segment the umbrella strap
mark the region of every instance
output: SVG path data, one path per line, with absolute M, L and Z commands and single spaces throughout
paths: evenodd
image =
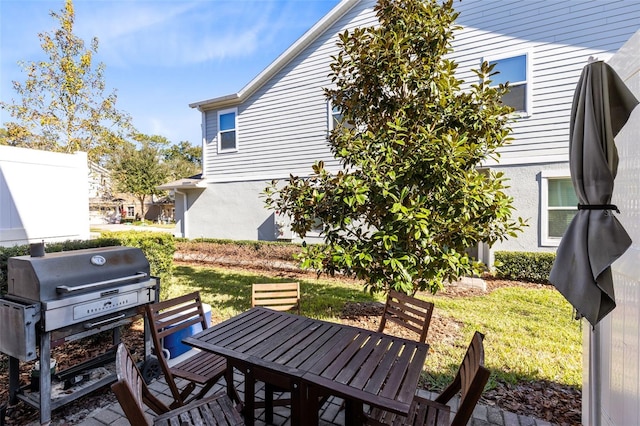
M 578 210 L 614 210 L 618 213 L 620 213 L 620 211 L 616 205 L 610 204 L 578 204 Z

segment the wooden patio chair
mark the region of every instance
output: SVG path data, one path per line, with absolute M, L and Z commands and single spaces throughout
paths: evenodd
M 375 409 L 371 412 L 366 424 L 371 425 L 389 425 L 400 426 L 404 425 L 425 426 L 463 426 L 467 424 L 490 376 L 489 370 L 484 367 L 484 348 L 483 343 L 484 335 L 476 331 L 469 346 L 457 373 L 454 379 L 440 394 L 434 401 L 415 395 L 407 418 L 390 413 Z M 457 393 L 461 394 L 457 410 L 452 420 L 448 403 Z
M 387 321 L 400 325 L 416 333 L 420 336 L 419 341 L 425 343 L 434 307 L 433 303 L 415 298 L 394 290 L 390 290 L 388 294 L 383 315 L 382 316 L 378 331 L 383 332 L 385 328 Z
M 183 426 L 194 425 L 244 425 L 243 419 L 234 407 L 232 401 L 222 392 L 175 409 L 171 410 L 150 392 L 143 377 L 130 353 L 124 344 L 120 343 L 117 350 L 116 359 L 116 367 L 117 381 L 111 387 L 119 402 L 126 417 L 132 425 L 151 425 L 149 420 L 153 419 L 153 425 L 179 425 Z M 150 415 L 145 415 L 144 404 L 159 415 L 154 418 Z
M 207 322 L 204 312 L 199 292 L 194 292 L 189 294 L 168 300 L 146 305 L 145 308 L 153 342 L 158 360 L 174 399 L 170 407 L 175 408 L 186 404 L 193 400 L 202 398 L 221 377 L 225 375 L 227 367 L 226 359 L 222 356 L 204 351 L 199 351 L 194 355 L 170 367 L 162 352 L 163 338 L 181 331 L 196 324 L 200 324 L 203 330 L 207 328 Z M 181 391 L 176 382 L 176 378 L 185 379 L 188 383 Z M 199 392 L 189 398 L 197 386 L 201 386 Z
M 298 282 L 291 282 L 287 283 L 260 283 L 252 285 L 252 294 L 251 307 L 261 306 L 280 311 L 287 311 L 294 310 L 300 315 L 300 286 Z
M 252 296 L 251 307 L 261 306 L 280 311 L 294 311 L 298 314 L 301 314 L 300 304 L 300 287 L 299 282 L 289 282 L 285 283 L 258 283 L 252 285 Z M 281 398 L 274 401 L 274 392 L 289 392 L 288 383 L 286 382 L 275 383 L 271 381 L 274 379 L 270 376 L 272 380 L 264 378 L 265 388 L 265 397 L 264 404 L 260 403 L 255 404 L 258 408 L 264 406 L 265 410 L 265 420 L 268 424 L 273 422 L 273 407 L 277 406 L 291 405 L 291 398 Z

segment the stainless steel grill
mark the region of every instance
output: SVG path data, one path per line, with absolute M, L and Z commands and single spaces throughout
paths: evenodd
M 9 356 L 10 403 L 14 403 L 19 399 L 39 409 L 41 424 L 49 423 L 52 410 L 111 382 L 115 379 L 111 374 L 92 383 L 86 383 L 75 392 L 66 391 L 63 398 L 52 397 L 52 384 L 50 371 L 51 347 L 90 336 L 106 330 L 112 330 L 114 345 L 120 340 L 118 327 L 131 323 L 143 314 L 143 305 L 159 300 L 159 279 L 150 276 L 150 264 L 140 249 L 129 247 L 108 247 L 101 248 L 45 254 L 35 249 L 36 255 L 8 258 L 8 292 L 0 301 L 0 351 Z M 29 386 L 19 387 L 19 361 L 39 360 L 39 386 L 37 391 Z M 150 339 L 145 325 L 145 360 L 150 356 Z M 82 372 L 82 366 L 74 366 L 72 370 Z

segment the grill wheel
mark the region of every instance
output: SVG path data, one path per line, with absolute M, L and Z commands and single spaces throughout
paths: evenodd
M 161 366 L 158 360 L 154 357 L 149 357 L 149 359 L 143 363 L 142 367 L 141 372 L 146 384 L 148 384 L 155 379 L 159 378 L 162 374 Z

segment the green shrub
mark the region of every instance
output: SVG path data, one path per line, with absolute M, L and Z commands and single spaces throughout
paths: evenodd
M 160 277 L 163 280 L 171 276 L 173 264 L 173 257 L 176 249 L 174 237 L 170 233 L 145 231 L 119 231 L 115 232 L 103 232 L 100 239 L 110 239 L 118 241 L 117 245 L 141 248 L 150 264 L 151 275 Z
M 524 281 L 539 283 L 548 283 L 549 275 L 555 259 L 555 253 L 541 252 L 513 252 L 499 251 L 495 253 L 495 269 L 497 277 L 513 280 Z
M 150 263 L 151 274 L 164 279 L 171 275 L 173 258 L 175 247 L 174 238 L 169 234 L 165 233 L 147 232 L 128 231 L 124 232 L 111 232 L 103 233 L 101 238 L 89 240 L 71 240 L 63 242 L 46 243 L 44 252 L 49 253 L 110 246 L 123 246 L 136 247 L 141 249 Z M 0 295 L 7 292 L 7 266 L 8 258 L 18 256 L 29 255 L 29 244 L 10 247 L 0 247 Z

